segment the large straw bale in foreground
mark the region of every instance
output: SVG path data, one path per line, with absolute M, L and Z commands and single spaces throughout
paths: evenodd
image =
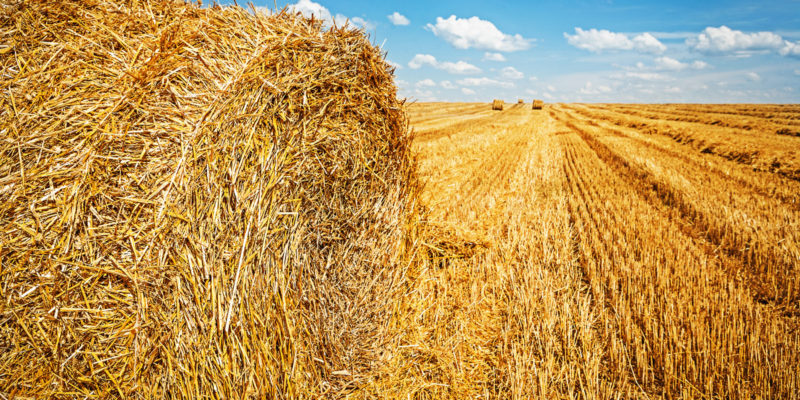
M 257 16 L 239 7 L 205 9 L 178 1 L 0 1 L 0 234 L 0 394 L 41 397 L 154 397 L 285 398 L 336 394 L 372 379 L 390 354 L 391 324 L 402 307 L 405 235 L 417 189 L 407 124 L 393 82 L 392 71 L 361 31 L 323 28 L 320 22 L 285 13 Z

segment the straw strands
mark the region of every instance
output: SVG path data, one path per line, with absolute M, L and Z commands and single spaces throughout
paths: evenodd
M 398 344 L 392 326 L 402 315 L 406 277 L 413 274 L 405 258 L 417 189 L 408 127 L 389 66 L 363 33 L 348 27 L 323 29 L 321 22 L 282 12 L 269 16 L 236 7 L 204 7 L 172 1 L 0 1 L 0 31 L 0 389 L 3 397 L 76 398 L 110 397 L 237 398 L 333 397 L 376 378 Z

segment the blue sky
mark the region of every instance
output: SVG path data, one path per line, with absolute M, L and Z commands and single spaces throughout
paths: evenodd
M 588 1 L 421 1 L 415 0 L 399 2 L 322 0 L 293 0 L 276 3 L 278 7 L 288 6 L 294 10 L 341 24 L 346 20 L 366 30 L 373 41 L 387 52 L 387 59 L 398 66 L 396 78 L 401 95 L 415 101 L 488 101 L 495 97 L 507 100 L 541 98 L 547 101 L 582 102 L 691 102 L 714 103 L 743 102 L 800 103 L 800 0 L 768 1 Z M 275 9 L 275 1 L 254 1 L 255 6 Z

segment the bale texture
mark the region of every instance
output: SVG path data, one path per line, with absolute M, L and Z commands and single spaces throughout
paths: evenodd
M 392 324 L 401 308 L 408 263 L 402 260 L 418 191 L 408 125 L 393 82 L 393 70 L 362 32 L 349 28 L 324 28 L 322 22 L 283 12 L 267 16 L 236 7 L 205 7 L 176 1 L 36 0 L 0 0 L 0 265 L 0 393 L 3 397 L 70 398 L 265 398 L 336 397 L 375 378 L 391 354 Z
M 492 105 L 492 110 L 503 110 L 504 103 L 503 100 L 494 99 Z
M 532 109 L 536 110 L 540 110 L 542 109 L 544 104 L 542 100 L 538 99 L 537 99 L 533 101 L 532 105 Z

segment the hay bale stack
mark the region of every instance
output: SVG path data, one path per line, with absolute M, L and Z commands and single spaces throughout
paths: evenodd
M 234 7 L 205 7 L 169 0 L 144 2 L 21 0 L 2 0 L 0 27 L 0 283 L 0 391 L 3 396 L 68 397 L 288 398 L 332 396 L 374 378 L 389 353 L 391 319 L 402 306 L 405 243 L 417 190 L 407 122 L 393 82 L 393 70 L 362 32 L 347 28 L 324 29 L 321 22 L 284 12 L 269 16 Z
M 504 103 L 503 100 L 494 99 L 492 105 L 492 110 L 503 110 Z
M 541 110 L 543 107 L 543 101 L 539 99 L 537 99 L 533 101 L 532 105 L 532 109 L 537 110 Z

